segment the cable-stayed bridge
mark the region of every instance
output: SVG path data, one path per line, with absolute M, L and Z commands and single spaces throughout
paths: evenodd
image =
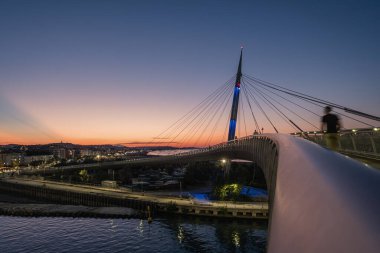
M 190 146 L 199 148 L 189 152 L 174 155 L 149 158 L 52 168 L 45 171 L 50 172 L 83 168 L 99 169 L 147 164 L 183 164 L 199 161 L 243 159 L 254 162 L 264 173 L 269 194 L 270 210 L 268 252 L 378 252 L 380 245 L 380 172 L 346 156 L 326 148 L 320 125 L 321 111 L 325 106 L 333 107 L 345 125 L 354 126 L 349 129 L 340 129 L 338 151 L 347 154 L 379 159 L 380 145 L 379 117 L 270 83 L 242 73 L 242 54 L 241 52 L 237 74 L 153 140 L 154 145 L 174 144 L 179 147 Z M 226 109 L 232 104 L 231 110 Z M 293 130 L 291 136 L 289 129 Z

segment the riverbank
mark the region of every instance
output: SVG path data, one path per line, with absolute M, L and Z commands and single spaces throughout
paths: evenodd
M 95 207 L 72 205 L 65 205 L 49 203 L 50 202 L 21 196 L 17 196 L 13 194 L 8 194 L 0 193 L 0 215 L 10 216 L 29 217 L 84 217 L 107 218 L 146 218 L 146 214 L 130 208 L 122 207 Z
M 145 218 L 143 214 L 134 210 L 130 208 L 120 207 L 98 207 L 78 206 L 70 205 L 48 204 L 31 204 L 1 203 L 0 201 L 0 215 L 12 216 L 31 217 L 84 217 L 107 218 Z
M 13 195 L 30 197 L 34 199 L 41 200 L 51 201 L 55 203 L 70 205 L 78 205 L 94 207 L 128 207 L 146 212 L 148 205 L 152 213 L 159 212 L 188 215 L 205 216 L 229 218 L 264 219 L 268 218 L 268 203 L 243 203 L 217 202 L 199 203 L 191 199 L 185 199 L 170 197 L 161 197 L 153 195 L 133 193 L 124 189 L 116 189 L 93 186 L 76 185 L 65 183 L 33 179 L 17 178 L 4 178 L 0 180 L 0 187 L 3 192 L 6 191 Z
M 23 196 L 18 196 L 14 194 L 0 192 L 0 203 L 5 203 L 24 204 L 48 204 L 49 202 L 36 199 L 30 198 Z

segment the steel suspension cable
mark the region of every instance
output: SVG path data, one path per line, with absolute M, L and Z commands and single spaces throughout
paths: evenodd
M 337 111 L 333 111 L 337 114 L 348 118 L 365 125 L 371 127 L 375 127 L 375 126 L 362 121 L 357 119 L 350 116 Z M 325 107 L 317 103 L 313 102 L 300 98 L 298 99 L 300 99 L 316 106 L 321 107 L 319 108 L 323 108 Z
M 270 92 L 276 95 L 293 104 L 304 109 L 313 114 L 319 117 L 323 117 L 322 116 L 308 109 L 303 107 L 280 95 L 270 90 L 265 86 L 258 82 L 255 82 L 255 83 L 260 85 L 269 92 Z M 342 116 L 343 116 L 360 123 L 370 127 L 374 127 L 376 126 L 367 123 L 358 119 L 352 117 L 343 113 L 336 111 L 334 112 Z M 296 96 L 292 96 L 301 100 L 322 108 L 324 108 L 325 107 L 320 104 L 301 97 Z M 288 95 L 290 95 L 289 93 Z
M 210 145 L 210 143 L 215 133 L 216 129 L 219 124 L 219 122 L 221 118 L 224 114 L 226 108 L 229 103 L 230 105 L 230 103 L 232 96 L 232 92 L 229 97 L 226 99 L 223 109 L 219 115 L 219 116 L 214 126 L 208 139 L 207 140 L 207 145 Z
M 184 143 L 188 138 L 189 136 L 193 137 L 199 130 L 198 126 L 199 126 L 209 113 L 212 108 L 213 108 L 220 97 L 227 92 L 229 92 L 229 91 L 228 87 L 224 92 L 214 99 L 214 101 L 211 101 L 209 104 L 210 107 L 205 108 L 205 109 L 194 118 L 190 124 L 185 127 L 190 127 L 190 129 L 186 135 L 181 139 L 180 143 Z M 191 126 L 191 125 L 193 121 L 198 118 L 197 122 L 196 120 L 192 127 Z M 205 112 L 204 114 L 202 113 Z M 181 133 L 183 132 L 182 130 Z M 179 134 L 176 136 L 177 137 Z M 198 117 L 199 115 L 199 119 Z
M 279 110 L 278 110 L 267 101 L 267 99 L 258 92 L 255 91 L 257 90 L 251 91 L 250 89 L 254 90 L 249 86 L 247 87 L 251 88 L 249 89 L 248 89 L 253 96 L 253 93 L 257 94 L 257 95 L 270 109 L 282 119 L 285 123 L 289 125 L 293 128 L 296 129 L 293 124 L 290 123 L 289 120 L 280 113 Z
M 213 92 L 209 95 L 197 105 L 187 113 L 179 119 L 176 121 L 166 129 L 154 138 L 155 139 L 160 139 L 160 137 L 171 129 L 173 128 L 179 123 L 183 121 L 187 121 L 188 116 L 189 117 L 206 103 L 214 96 L 220 92 L 222 90 L 226 88 L 230 82 L 233 82 L 235 78 L 235 74 L 233 77 L 229 79 L 229 80 L 219 87 Z
M 244 99 L 243 95 L 241 101 L 242 99 L 242 105 L 241 105 L 243 117 L 244 125 L 245 132 L 245 136 L 248 136 L 246 124 L 246 122 L 244 108 L 244 101 L 243 97 Z
M 228 135 L 227 131 L 230 121 L 229 117 L 226 121 L 226 125 L 225 130 L 223 135 L 223 139 L 226 140 L 227 138 L 226 137 L 228 136 L 227 133 Z M 231 115 L 232 111 L 232 106 L 230 110 L 230 111 L 228 115 Z
M 279 91 L 287 93 L 291 95 L 294 95 L 304 97 L 304 98 L 313 100 L 316 102 L 322 103 L 328 105 L 338 107 L 343 107 L 339 105 L 332 102 L 314 97 L 306 94 L 289 89 L 272 83 L 253 77 L 252 77 L 248 75 L 244 75 L 249 79 L 255 81 L 262 84 L 263 85 L 269 87 L 273 89 L 277 89 Z
M 250 77 L 249 75 L 244 75 L 247 77 L 252 80 L 255 80 L 262 83 L 262 85 L 265 85 L 273 89 L 276 89 L 282 92 L 284 92 L 294 96 L 302 97 L 308 100 L 312 101 L 329 106 L 335 107 L 349 113 L 354 114 L 358 116 L 377 121 L 380 121 L 380 117 L 372 115 L 352 109 L 326 100 L 321 99 L 302 93 L 291 90 L 272 83 L 265 81 L 259 79 L 254 77 Z
M 195 111 L 189 119 L 183 122 L 182 123 L 180 127 L 178 127 L 174 133 L 174 137 L 171 138 L 171 142 L 174 142 L 175 139 L 191 124 L 196 120 L 198 116 L 202 114 L 216 99 L 228 89 L 229 84 L 225 86 L 223 90 L 221 90 L 218 94 L 208 101 L 206 103 L 204 107 L 199 108 L 199 110 Z M 178 133 L 177 131 L 178 129 Z
M 202 132 L 198 137 L 195 143 L 195 146 L 197 146 L 199 141 L 203 136 L 206 132 L 209 126 L 215 117 L 218 113 L 220 108 L 223 108 L 221 107 L 216 107 L 216 110 L 213 114 L 212 112 L 212 116 L 210 120 L 208 120 L 208 122 L 206 126 Z M 231 93 L 232 92 L 228 93 L 228 89 L 226 94 L 225 92 L 225 95 L 220 99 L 222 99 L 222 103 L 221 106 L 223 105 L 223 101 L 225 101 L 229 94 L 233 94 Z
M 203 111 L 206 108 L 221 94 L 225 92 L 231 84 L 232 84 L 233 80 L 230 80 L 230 82 L 225 84 L 224 89 L 220 89 L 214 96 L 209 98 L 204 104 L 204 105 L 200 107 L 196 110 L 184 120 L 175 128 L 173 130 L 169 136 L 170 136 L 176 132 L 178 130 L 182 128 L 180 127 L 186 126 L 193 117 L 197 115 Z
M 288 117 L 279 109 L 264 95 L 263 95 L 261 91 L 260 91 L 255 87 L 252 86 L 253 89 L 259 94 L 271 105 L 282 115 L 297 129 L 302 132 L 304 132 L 301 128 Z
M 320 129 L 312 123 L 307 120 L 306 119 L 302 117 L 298 114 L 291 110 L 275 99 L 261 90 L 256 86 L 255 88 L 258 90 L 264 95 L 271 99 L 278 104 L 287 110 L 301 119 L 312 126 L 318 130 Z
M 277 133 L 279 133 L 277 129 L 270 119 L 266 113 L 263 109 L 258 101 L 248 88 L 246 88 L 246 89 L 248 96 L 250 96 L 253 100 L 256 105 L 260 110 L 268 121 L 275 131 Z M 243 80 L 243 81 L 245 85 L 245 80 Z M 262 131 L 261 132 L 262 134 Z
M 253 119 L 255 124 L 256 129 L 260 134 L 261 132 L 261 131 L 255 116 L 253 112 L 251 104 L 249 99 L 248 96 L 245 85 L 241 86 L 243 87 L 243 92 L 250 109 L 252 116 Z
M 307 111 L 315 115 L 315 116 L 322 117 L 322 115 L 320 115 L 310 110 L 309 109 L 302 106 L 288 99 L 287 98 L 276 93 L 264 86 L 259 83 L 254 83 L 257 84 L 261 85 L 262 88 L 271 93 L 285 100 L 290 103 Z

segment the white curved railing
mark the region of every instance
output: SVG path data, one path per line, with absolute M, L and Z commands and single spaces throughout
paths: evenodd
M 276 181 L 270 219 L 268 252 L 379 252 L 380 246 L 380 172 L 352 159 L 300 138 L 293 138 L 282 135 L 270 136 L 277 144 L 279 151 Z
M 339 152 L 345 153 L 350 155 L 362 157 L 371 159 L 380 160 L 380 128 L 366 128 L 364 129 L 348 129 L 340 131 L 338 141 Z M 301 136 L 309 140 L 319 144 L 326 147 L 325 139 L 323 137 L 323 132 L 310 132 L 294 133 L 293 135 Z

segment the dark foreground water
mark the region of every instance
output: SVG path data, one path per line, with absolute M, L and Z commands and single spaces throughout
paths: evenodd
M 265 252 L 265 247 L 267 235 L 267 223 L 263 222 L 220 220 L 204 218 L 182 217 L 163 217 L 155 219 L 150 225 L 145 220 L 129 219 L 60 218 L 29 218 L 0 216 L 0 252 L 8 253 L 25 252 L 74 252 L 78 253 L 85 252 L 97 253 L 104 252 L 131 252 L 135 253 L 142 252 Z

